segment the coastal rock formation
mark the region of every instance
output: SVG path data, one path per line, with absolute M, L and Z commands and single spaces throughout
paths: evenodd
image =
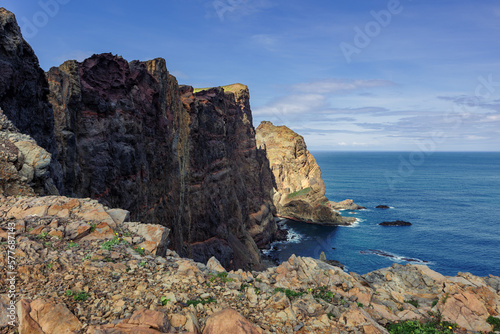
M 346 200 L 339 202 L 335 202 L 331 201 L 329 202 L 330 206 L 336 210 L 359 210 L 366 209 L 366 208 L 355 203 L 350 199 L 346 199 Z
M 2 109 L 0 109 L 0 195 L 32 195 L 37 194 L 42 195 L 47 193 L 58 194 L 49 172 L 49 168 L 51 161 L 51 155 L 37 144 L 30 136 L 21 133 L 3 113 Z
M 409 226 L 413 225 L 409 222 L 404 221 L 400 220 L 395 220 L 397 221 L 385 222 L 379 223 L 379 225 L 384 226 Z
M 460 273 L 454 277 L 444 276 L 423 265 L 395 265 L 363 275 L 345 272 L 320 260 L 293 255 L 279 266 L 260 271 L 223 270 L 213 258 L 208 265 L 180 257 L 176 252 L 166 249 L 163 256 L 157 256 L 139 245 L 146 239 L 137 233 L 133 225 L 117 217 L 127 217 L 92 200 L 52 196 L 44 197 L 10 197 L 0 199 L 0 267 L 8 267 L 6 235 L 12 225 L 16 240 L 16 291 L 23 291 L 15 300 L 17 319 L 15 327 L 0 321 L 0 333 L 70 333 L 78 329 L 82 333 L 162 333 L 171 332 L 210 333 L 246 331 L 252 333 L 388 333 L 387 329 L 393 323 L 415 320 L 422 323 L 431 322 L 442 329 L 444 321 L 449 321 L 455 333 L 492 331 L 493 327 L 490 323 L 500 312 L 500 276 L 478 277 L 468 273 Z M 10 301 L 6 284 L 0 286 L 0 311 L 5 310 Z M 1 270 L 0 281 L 10 278 L 7 270 Z
M 321 177 L 321 171 L 315 159 L 307 149 L 304 138 L 285 126 L 276 126 L 267 121 L 263 121 L 256 129 L 257 146 L 266 153 L 274 179 L 274 192 L 273 199 L 278 215 L 292 219 L 322 224 L 329 224 L 338 225 L 349 224 L 350 220 L 342 217 L 332 209 L 325 195 L 325 184 Z
M 23 38 L 14 14 L 0 7 L 0 107 L 4 113 L 19 131 L 32 137 L 38 144 L 55 158 L 57 154 L 56 143 L 54 135 L 54 118 L 51 106 L 47 99 L 48 91 L 48 84 L 43 71 L 39 66 L 38 59 L 30 46 Z M 48 168 L 57 188 L 61 189 L 60 177 L 61 173 L 57 159 L 52 159 Z M 54 194 L 54 187 L 50 185 L 49 189 L 37 189 L 37 193 L 43 191 L 44 194 Z
M 194 92 L 192 87 L 186 86 L 179 87 L 175 78 L 168 73 L 165 60 L 159 59 L 143 62 L 136 61 L 128 62 L 122 58 L 111 54 L 93 55 L 83 62 L 68 61 L 57 68 L 52 68 L 47 75 L 50 85 L 50 100 L 54 109 L 56 134 L 65 192 L 67 196 L 93 198 L 108 206 L 121 207 L 129 211 L 132 219 L 166 226 L 171 229 L 172 246 L 182 255 L 204 262 L 214 255 L 226 268 L 257 267 L 261 264 L 257 245 L 264 246 L 273 239 L 276 226 L 273 220 L 274 209 L 270 196 L 272 187 L 265 157 L 256 150 L 247 86 L 240 84 Z

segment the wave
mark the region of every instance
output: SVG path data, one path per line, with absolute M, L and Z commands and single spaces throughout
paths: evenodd
M 360 254 L 375 255 L 383 257 L 385 257 L 396 262 L 422 263 L 429 264 L 431 262 L 415 258 L 404 256 L 402 256 L 388 252 L 382 250 L 378 250 L 371 249 L 367 250 L 360 251 Z
M 355 218 L 355 222 L 349 225 L 339 225 L 339 227 L 354 228 L 359 227 L 359 223 L 365 221 L 365 219 L 357 218 Z
M 292 228 L 287 225 L 286 223 L 280 222 L 280 227 L 288 232 L 287 237 L 287 239 L 282 241 L 275 241 L 270 244 L 268 249 L 262 249 L 262 253 L 269 256 L 272 252 L 277 251 L 279 251 L 280 246 L 287 244 L 298 244 L 302 242 L 306 237 L 306 236 L 298 232 Z

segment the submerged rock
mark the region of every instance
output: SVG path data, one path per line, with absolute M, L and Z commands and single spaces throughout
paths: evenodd
M 381 209 L 389 209 L 390 207 L 386 205 L 377 205 L 376 208 Z
M 409 222 L 404 221 L 400 220 L 395 220 L 397 221 L 387 222 L 383 222 L 378 225 L 385 226 L 409 226 L 413 225 Z

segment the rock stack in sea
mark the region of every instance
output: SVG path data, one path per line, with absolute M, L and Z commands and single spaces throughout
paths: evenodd
M 273 200 L 278 215 L 286 218 L 326 225 L 344 225 L 352 223 L 355 219 L 343 217 L 333 209 L 362 209 L 350 200 L 337 203 L 329 201 L 325 196 L 325 184 L 321 176 L 321 171 L 313 155 L 308 151 L 304 138 L 284 125 L 276 126 L 268 121 L 264 121 L 256 128 L 256 139 L 258 147 L 266 153 L 269 164 L 274 176 L 274 189 Z

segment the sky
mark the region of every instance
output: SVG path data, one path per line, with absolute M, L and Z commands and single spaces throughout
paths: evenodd
M 151 0 L 142 2 L 109 0 L 0 0 L 0 5 L 15 14 L 24 36 L 35 51 L 44 71 L 69 59 L 81 61 L 95 53 L 109 52 L 123 56 L 127 60 L 146 60 L 159 57 L 166 58 L 168 70 L 182 83 L 197 87 L 220 86 L 238 82 L 249 86 L 255 128 L 264 119 L 279 125 L 286 125 L 305 137 L 309 150 L 352 151 L 500 151 L 500 12 L 500 3 L 496 0 L 353 0 Z

